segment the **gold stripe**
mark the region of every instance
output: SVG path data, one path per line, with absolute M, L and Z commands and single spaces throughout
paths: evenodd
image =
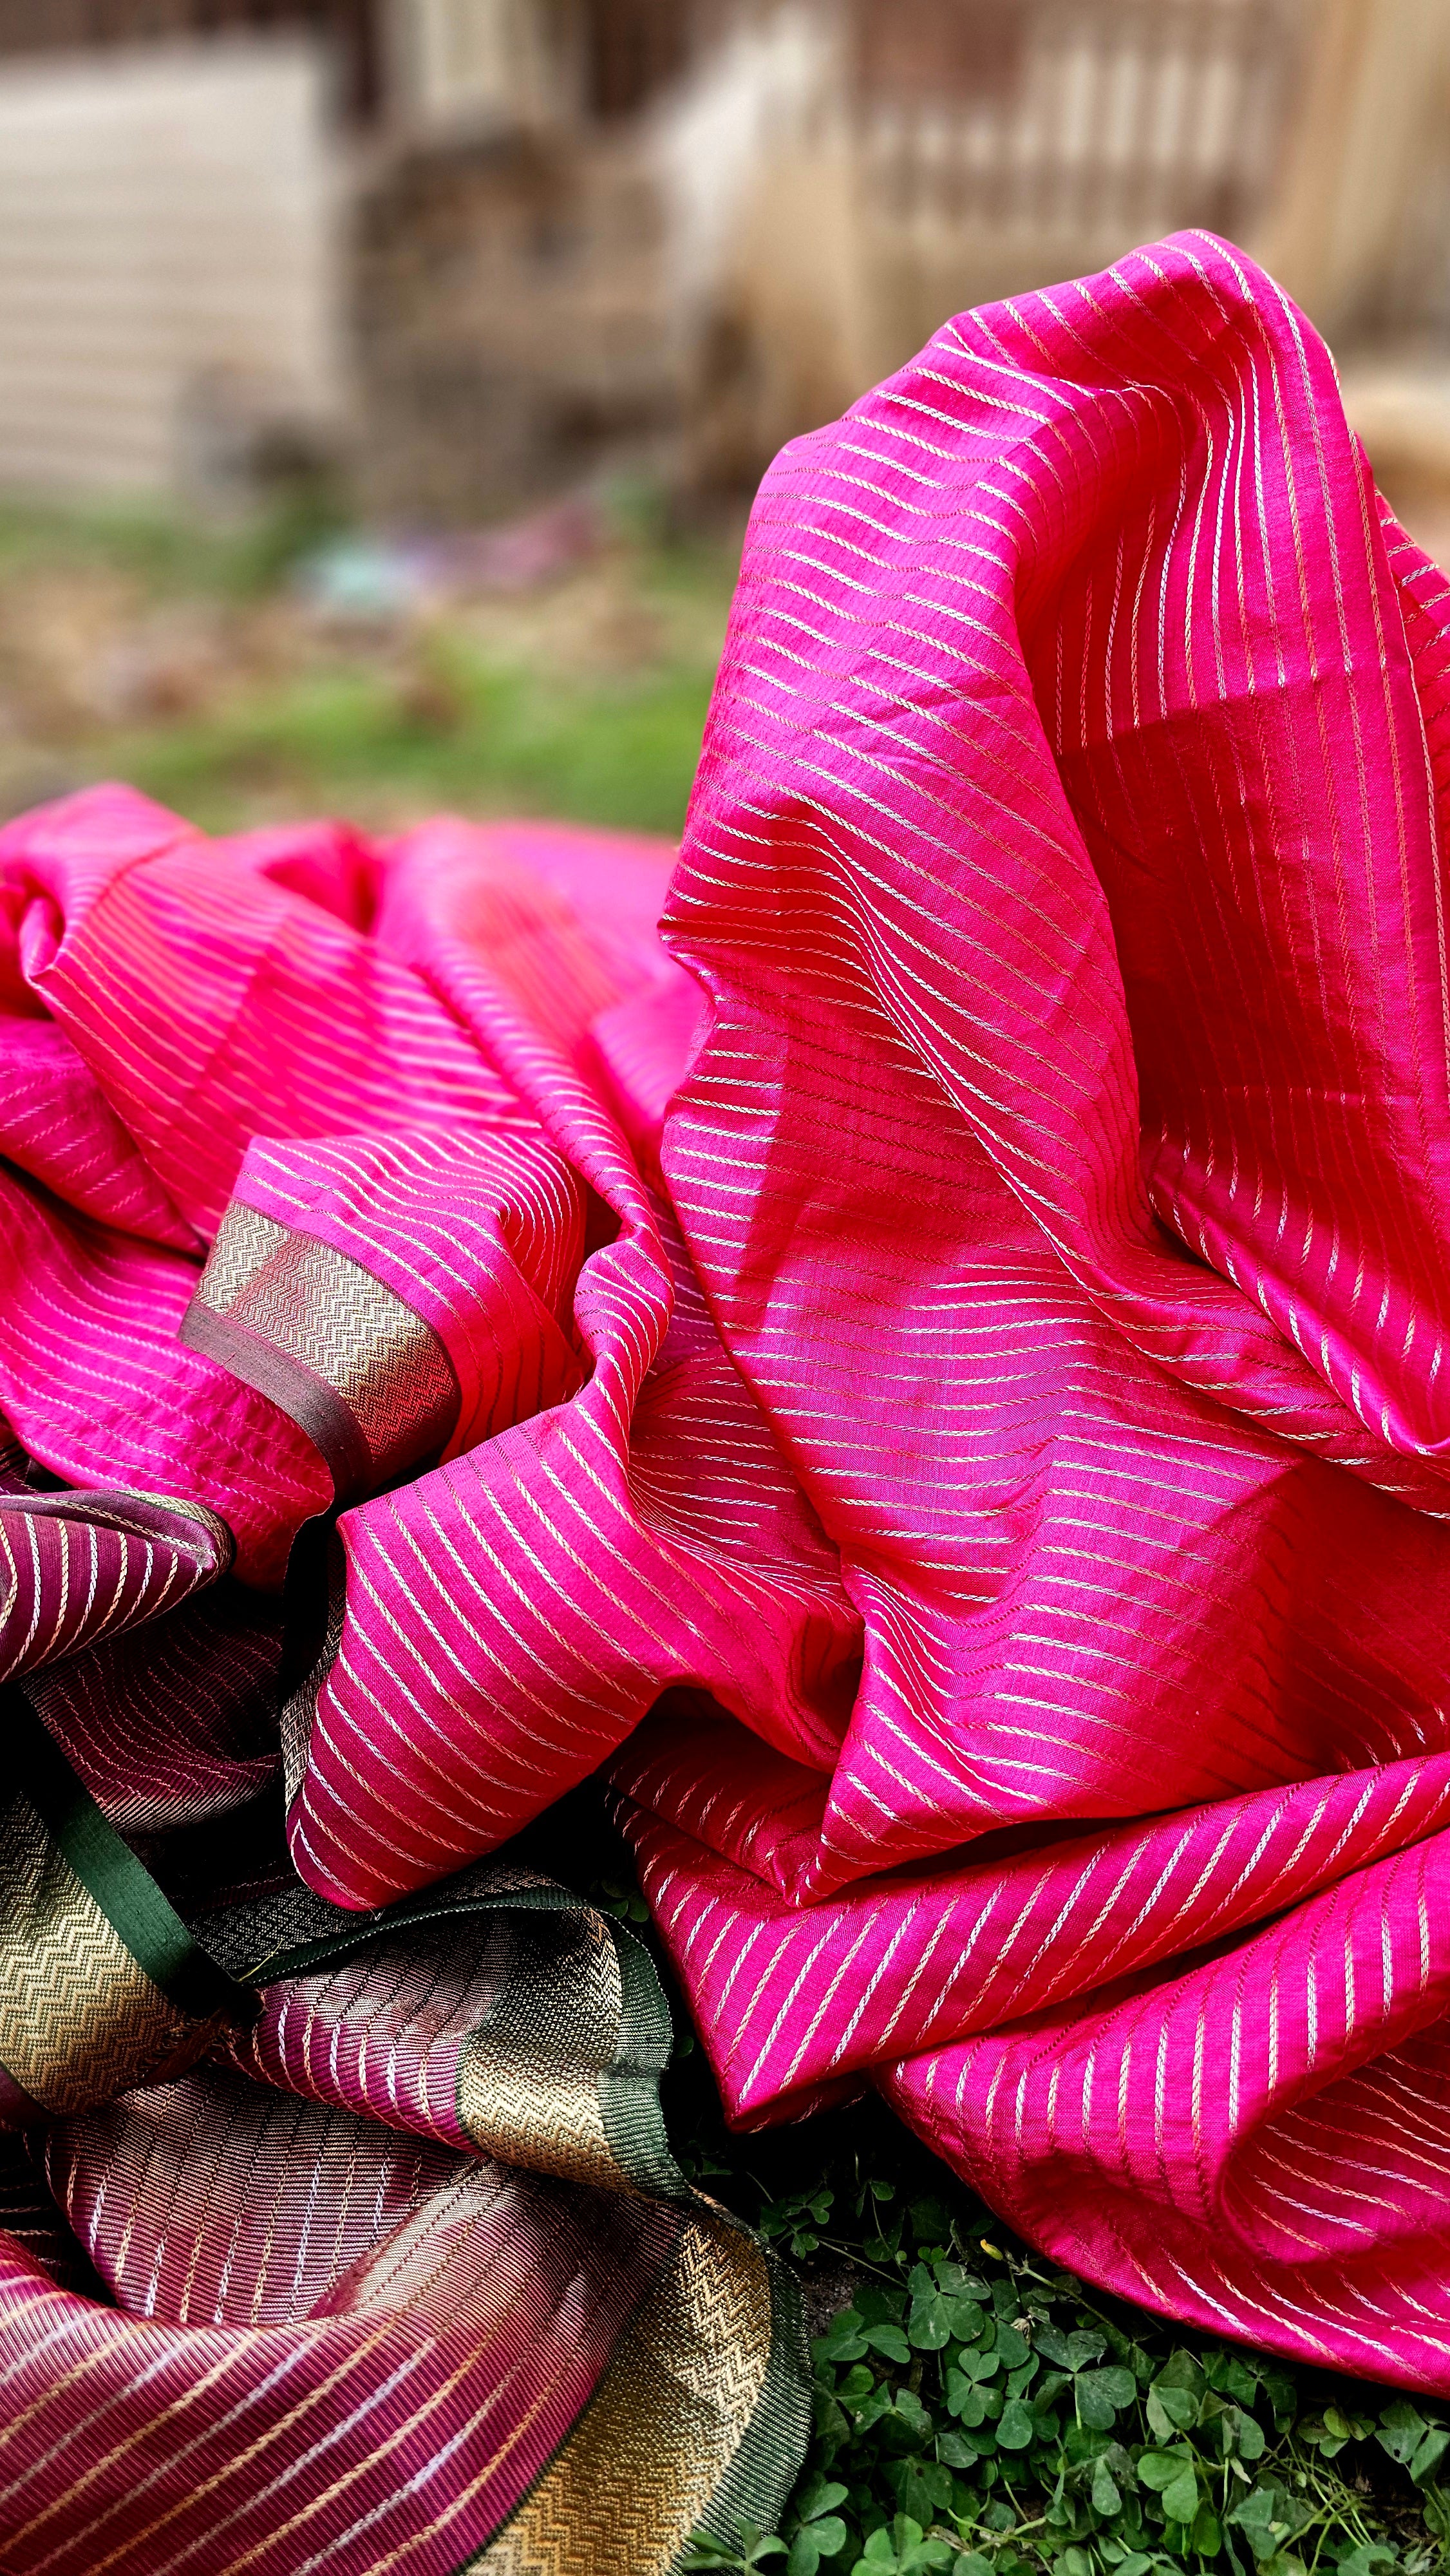
M 611 2576 L 665 2576 L 728 2471 L 759 2402 L 771 2353 L 772 2311 L 767 2266 L 758 2248 L 722 2224 L 703 2217 L 685 2222 L 673 2260 L 632 2320 L 599 2391 L 548 2471 L 498 2538 L 469 2563 L 469 2576 L 597 2576 L 606 2553 Z
M 465 2131 L 483 2152 L 504 2163 L 618 2190 L 635 2189 L 608 2142 L 602 2114 L 599 2076 L 616 2061 L 622 2032 L 623 1994 L 615 1946 L 602 1918 L 589 1912 L 504 1918 L 497 1930 L 500 1959 L 500 2001 L 464 2044 L 459 2063 L 456 2106 Z
M 212 2030 L 180 2014 L 139 1965 L 60 1850 L 26 1796 L 16 1790 L 0 1811 L 0 2064 L 33 2099 L 52 2112 L 67 2113 L 106 2101 L 204 2045 Z

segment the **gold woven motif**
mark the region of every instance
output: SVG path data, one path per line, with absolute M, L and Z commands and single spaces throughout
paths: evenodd
M 544 1916 L 517 1915 L 499 1927 L 512 1952 L 501 1978 L 501 2001 L 484 2025 L 471 2034 L 460 2056 L 456 2106 L 467 2133 L 484 2152 L 504 2163 L 625 2191 L 635 2187 L 607 2141 L 598 2081 L 617 2056 L 624 2013 L 620 1973 L 613 1941 L 600 1917 L 582 1912 Z
M 17 1790 L 0 1810 L 0 2064 L 33 2099 L 57 2114 L 87 2108 L 147 2079 L 196 2038 L 198 2026 L 177 2011 L 137 1963 L 53 1840 L 29 1800 Z
M 271 1257 L 287 1242 L 288 1228 L 233 1200 L 226 1208 L 194 1293 L 218 1313 L 227 1314 L 243 1291 L 252 1284 Z
M 686 2222 L 674 2257 L 629 2325 L 601 2387 L 554 2462 L 498 2538 L 469 2562 L 468 2576 L 598 2576 L 607 2559 L 609 2576 L 665 2576 L 730 2466 L 762 2395 L 771 2352 L 772 2304 L 766 2264 L 758 2248 L 720 2222 L 703 2218 Z
M 449 1361 L 431 1327 L 361 1265 L 313 1236 L 294 1231 L 234 1201 L 224 1216 L 194 1295 L 201 1304 L 275 1348 L 324 1383 L 347 1408 L 364 1436 L 378 1481 L 383 1481 L 443 1442 L 457 1414 L 458 1390 Z

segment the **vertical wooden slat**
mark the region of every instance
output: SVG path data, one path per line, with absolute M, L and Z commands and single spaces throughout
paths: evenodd
M 1273 134 L 1283 110 L 1285 69 L 1294 33 L 1290 0 L 965 0 L 953 13 L 955 51 L 968 66 L 978 45 L 995 78 L 969 83 L 960 97 L 917 94 L 906 76 L 890 138 L 863 159 L 864 185 L 882 220 L 932 237 L 945 254 L 953 233 L 999 231 L 1061 244 L 1082 236 L 1085 259 L 1157 231 L 1202 222 L 1240 232 L 1251 226 L 1271 176 Z M 910 24 L 893 10 L 871 12 L 872 39 L 859 58 L 878 83 L 903 66 L 887 35 Z M 870 117 L 878 137 L 886 132 L 878 85 Z

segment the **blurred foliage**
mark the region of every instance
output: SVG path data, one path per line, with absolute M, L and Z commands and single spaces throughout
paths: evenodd
M 335 527 L 327 496 L 300 494 L 248 524 L 206 529 L 140 511 L 0 509 L 0 809 L 11 812 L 101 777 L 122 777 L 212 832 L 324 812 L 387 831 L 436 810 L 535 813 L 676 835 L 684 819 L 738 558 L 738 539 L 674 535 L 648 486 L 613 494 L 594 553 L 518 593 L 425 592 L 395 614 L 353 618 L 323 613 L 300 576 Z
M 0 499 L 0 585 L 34 572 L 103 570 L 126 578 L 151 595 L 211 594 L 245 599 L 270 590 L 312 548 L 341 524 L 341 506 L 323 487 L 289 493 L 265 511 L 211 524 L 140 504 L 104 503 L 68 506 Z
M 298 812 L 323 810 L 365 822 L 401 820 L 407 808 L 540 814 L 673 835 L 681 828 L 709 700 L 711 672 L 648 672 L 592 685 L 508 667 L 459 649 L 450 655 L 446 680 L 425 669 L 400 686 L 390 675 L 345 668 L 263 693 L 220 716 L 120 738 L 110 746 L 114 771 L 208 829 L 223 831 L 251 818 L 260 797 L 270 810 L 285 800 Z

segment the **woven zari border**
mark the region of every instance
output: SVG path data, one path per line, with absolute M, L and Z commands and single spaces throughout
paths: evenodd
M 112 2099 L 121 2090 L 176 2071 L 204 2051 L 228 2022 L 250 2019 L 256 2000 L 209 1959 L 121 1837 L 115 1833 L 47 1733 L 20 1684 L 0 1690 L 0 1713 L 13 1785 L 0 1808 L 0 2077 L 8 2078 L 0 2110 L 9 2120 L 74 2111 Z
M 289 1228 L 235 1200 L 227 1208 L 180 1328 L 180 1339 L 276 1402 L 307 1432 L 329 1465 L 339 1502 L 382 1486 L 445 1444 L 461 1401 L 452 1365 L 433 1328 L 361 1265 L 319 1238 Z
M 376 2281 L 400 2316 L 440 2295 L 456 2258 L 464 2304 L 479 2297 L 479 2235 L 491 2208 L 516 2207 L 520 2255 L 561 2248 L 596 2316 L 618 2303 L 593 2378 L 552 2421 L 540 2466 L 509 2466 L 530 2438 L 528 2417 L 509 2419 L 478 2466 L 498 2495 L 478 2516 L 464 2566 L 478 2576 L 604 2576 L 669 2576 L 697 2528 L 731 2538 L 742 2515 L 767 2526 L 777 2518 L 805 2450 L 810 2380 L 791 2286 L 745 2227 L 693 2191 L 669 2156 L 658 2090 L 674 2042 L 668 2007 L 647 1950 L 627 1928 L 526 1869 L 483 1866 L 374 1915 L 344 1914 L 297 1883 L 188 1926 L 109 1824 L 52 1741 L 19 1684 L 1 1694 L 14 1767 L 0 1833 L 0 2120 L 52 2122 L 45 2154 L 72 2155 L 81 2111 L 120 2227 L 144 2166 L 174 2232 L 191 2206 L 185 2159 L 208 2136 L 224 2159 L 227 2141 L 275 2118 L 286 2097 L 247 2080 L 244 2025 L 275 1998 L 285 2018 L 309 2017 L 308 1978 L 376 1963 L 377 1994 L 391 1994 L 414 1934 L 456 1960 L 475 1917 L 476 1988 L 458 2041 L 451 2136 L 477 2155 L 378 2244 Z M 298 2105 L 289 2156 L 307 2160 L 303 2138 L 352 2113 Z M 568 2379 L 540 2377 L 539 2405 L 558 2409 Z M 228 2031 L 231 2067 L 198 2063 Z M 510 2348 L 509 2371 L 531 2368 L 528 2342 Z M 151 2430 L 164 2452 L 166 2405 Z
M 609 2576 L 670 2576 L 695 2529 L 733 2540 L 742 2518 L 772 2528 L 801 2466 L 808 2431 L 811 2380 L 795 2284 L 740 2222 L 695 2191 L 675 2165 L 666 2136 L 658 2088 L 674 2043 L 669 2009 L 647 1949 L 629 1930 L 559 1887 L 514 1871 L 481 1869 L 372 1918 L 371 1937 L 461 1913 L 492 1912 L 508 1917 L 512 1952 L 491 2005 L 460 2051 L 456 2101 L 461 2126 L 491 2160 L 664 2202 L 678 2218 L 672 2250 L 629 2320 L 598 2390 L 548 2466 L 500 2531 L 466 2562 L 467 2576 L 601 2576 L 600 2533 L 609 2533 Z M 281 1981 L 342 1959 L 359 1944 L 352 1927 L 268 1963 L 267 1977 Z

